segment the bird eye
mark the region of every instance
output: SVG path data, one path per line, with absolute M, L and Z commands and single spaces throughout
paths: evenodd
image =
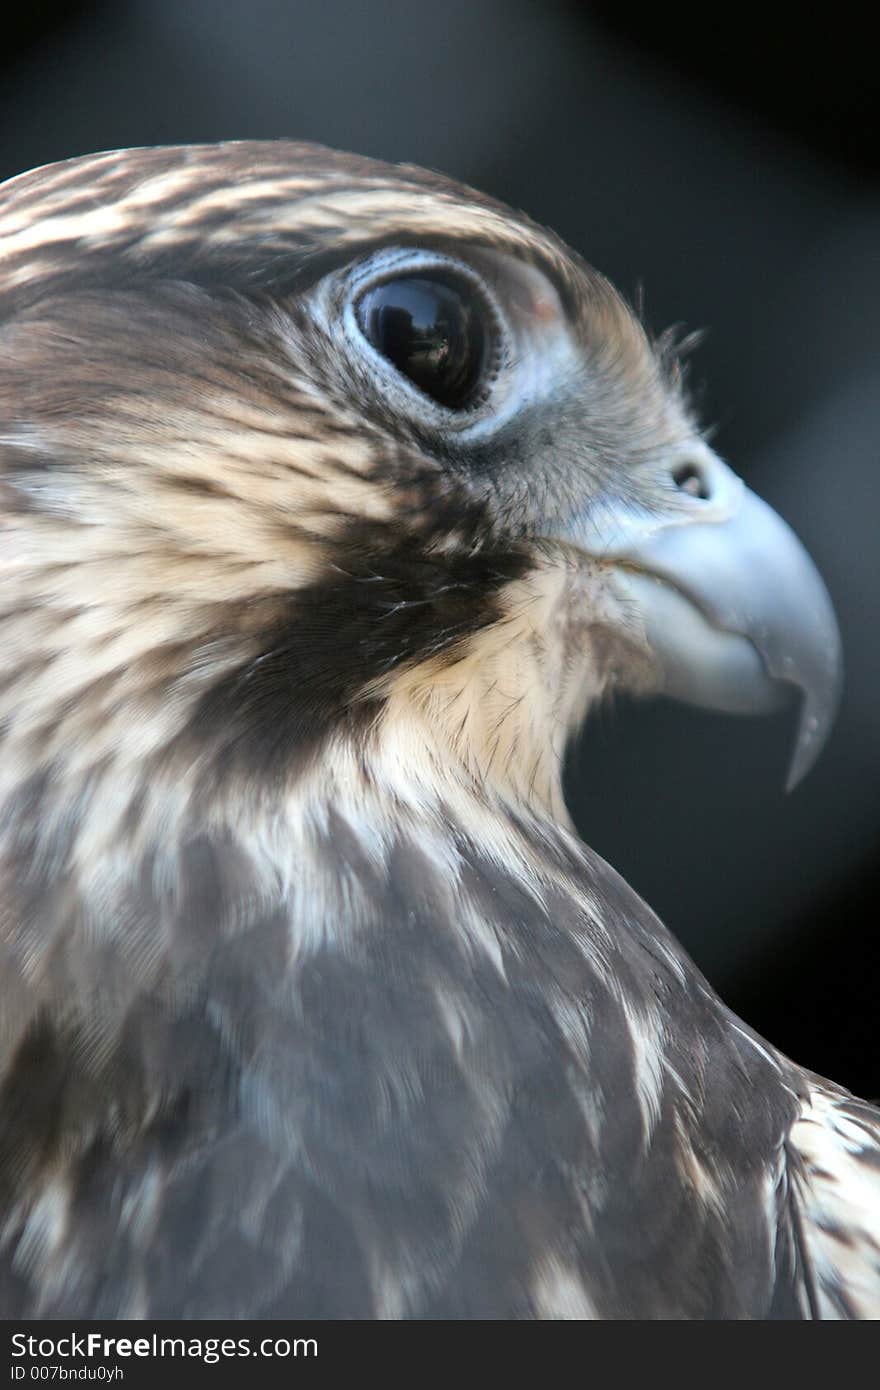
M 382 282 L 364 293 L 357 306 L 358 323 L 367 340 L 422 392 L 438 404 L 454 411 L 473 406 L 486 365 L 490 342 L 487 309 L 476 290 L 466 282 L 445 276 L 414 274 Z

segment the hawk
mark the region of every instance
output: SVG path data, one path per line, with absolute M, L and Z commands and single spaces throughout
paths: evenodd
M 438 175 L 284 141 L 131 150 L 72 160 L 14 178 L 0 191 L 0 486 L 3 672 L 0 688 L 0 1307 L 7 1318 L 856 1318 L 880 1313 L 880 1117 L 875 1109 L 789 1061 L 732 1014 L 638 895 L 576 836 L 561 795 L 565 742 L 594 705 L 616 690 L 668 695 L 721 710 L 758 712 L 801 697 L 791 779 L 810 768 L 833 717 L 841 671 L 836 623 L 823 583 L 793 533 L 708 447 L 689 412 L 679 368 L 603 278 L 533 221 Z

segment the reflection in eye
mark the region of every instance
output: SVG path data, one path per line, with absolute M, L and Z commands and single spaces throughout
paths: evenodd
M 489 340 L 486 308 L 471 285 L 451 278 L 420 274 L 387 281 L 365 292 L 357 307 L 359 324 L 367 340 L 422 392 L 437 403 L 452 410 L 463 410 L 473 403 L 487 360 Z

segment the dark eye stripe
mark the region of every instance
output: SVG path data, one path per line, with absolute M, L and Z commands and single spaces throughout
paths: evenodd
M 477 291 L 467 282 L 450 277 L 423 273 L 397 277 L 365 291 L 356 308 L 360 328 L 370 343 L 422 392 L 437 403 L 451 410 L 467 409 L 474 401 L 485 372 L 490 346 L 489 314 Z

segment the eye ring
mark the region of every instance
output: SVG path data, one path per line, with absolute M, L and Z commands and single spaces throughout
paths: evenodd
M 496 313 L 475 278 L 443 262 L 424 265 L 405 265 L 364 287 L 353 304 L 354 318 L 362 337 L 421 397 L 454 416 L 471 413 L 485 400 L 498 369 L 500 335 Z

